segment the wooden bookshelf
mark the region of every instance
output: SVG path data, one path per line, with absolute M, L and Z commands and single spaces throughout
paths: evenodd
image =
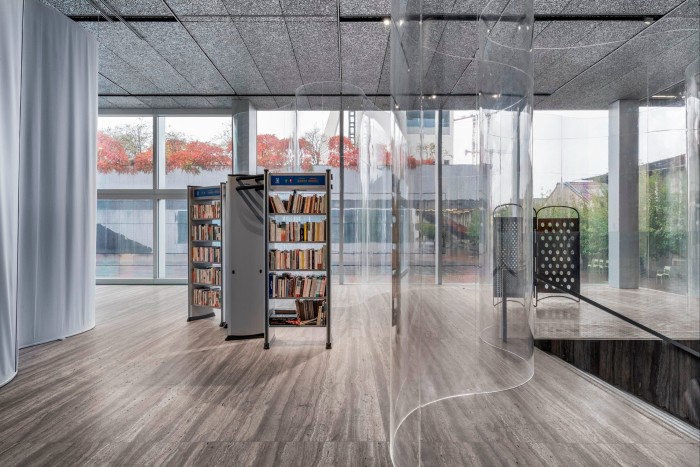
M 223 225 L 222 221 L 223 199 L 221 186 L 188 186 L 188 321 L 213 317 L 215 316 L 215 310 L 223 308 L 223 272 L 222 268 L 223 256 Z
M 274 328 L 325 329 L 326 348 L 331 349 L 331 277 L 330 258 L 331 240 L 330 215 L 331 173 L 329 169 L 323 173 L 265 173 L 265 271 L 267 282 L 265 305 L 265 337 L 264 348 L 268 349 L 274 340 Z

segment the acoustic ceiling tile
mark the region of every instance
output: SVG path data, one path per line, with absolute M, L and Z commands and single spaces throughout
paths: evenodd
M 375 93 L 379 83 L 381 70 L 384 59 L 389 32 L 388 28 L 381 23 L 341 23 L 341 48 L 343 75 L 343 81 L 353 84 L 363 89 L 366 94 Z
M 223 109 L 230 109 L 233 105 L 233 100 L 236 98 L 225 96 L 207 96 L 206 99 L 212 108 Z
M 134 94 L 146 94 L 162 92 L 155 84 L 145 77 L 137 70 L 105 47 L 101 46 L 99 48 L 100 74 L 128 92 Z
M 177 23 L 146 23 L 144 30 L 148 43 L 184 77 L 199 93 L 233 93 L 232 89 L 220 73 L 207 57 L 181 24 Z
M 172 98 L 182 107 L 185 108 L 197 108 L 202 109 L 213 108 L 212 104 L 207 97 L 201 96 L 176 96 Z
M 95 15 L 100 13 L 86 1 L 64 0 L 42 0 L 43 3 L 53 7 L 57 10 L 66 15 Z
M 156 85 L 162 93 L 193 93 L 196 89 L 179 74 L 148 42 L 142 40 L 120 23 L 87 23 L 80 23 L 87 29 L 93 32 L 101 46 L 108 49 L 114 54 L 129 64 Z M 100 59 L 100 70 L 109 64 L 101 54 Z
M 259 96 L 254 97 L 250 97 L 249 100 L 252 105 L 258 110 L 275 110 L 279 107 L 276 101 L 273 97 Z
M 534 0 L 534 14 L 556 14 L 561 13 L 564 8 L 572 1 L 570 0 Z
M 265 15 L 278 15 L 282 14 L 280 6 L 279 0 L 223 0 L 224 3 L 229 14 L 234 16 Z
M 150 108 L 157 109 L 178 109 L 182 107 L 175 99 L 169 96 L 142 96 L 138 98 Z
M 298 64 L 302 79 L 305 84 L 322 81 L 339 81 L 338 35 L 337 21 L 332 20 L 317 20 L 313 21 L 293 19 L 286 20 L 288 30 L 296 59 Z
M 272 94 L 292 94 L 302 83 L 298 67 L 284 20 L 280 18 L 260 18 L 256 19 L 248 19 L 236 20 L 235 24 L 255 63 L 260 71 Z
M 228 12 L 222 0 L 199 0 L 195 1 L 189 0 L 167 0 L 168 4 L 179 18 L 182 20 L 182 16 L 191 15 L 227 15 Z
M 107 98 L 105 97 L 98 97 L 98 109 L 108 109 L 119 108 Z
M 680 4 L 685 0 L 573 0 L 564 8 L 562 12 L 568 14 L 653 14 L 655 15 L 667 13 Z
M 337 15 L 337 7 L 336 0 L 280 0 L 282 10 L 284 15 L 326 15 L 336 17 Z
M 378 109 L 383 110 L 391 110 L 391 98 L 387 96 L 377 96 L 377 97 L 373 99 L 375 105 Z
M 211 59 L 232 86 L 235 92 L 241 94 L 268 94 L 269 90 L 246 46 L 233 22 L 228 19 L 214 22 L 185 22 L 187 27 L 198 43 Z
M 391 13 L 391 0 L 340 0 L 340 15 L 369 15 L 373 16 L 378 15 L 385 15 L 389 16 Z
M 384 60 L 382 66 L 380 74 L 380 78 L 376 93 L 381 94 L 390 94 L 390 82 L 391 60 L 391 46 L 390 41 L 387 41 L 385 52 Z
M 123 94 L 127 92 L 122 88 L 102 75 L 98 75 L 98 94 Z
M 111 103 L 115 108 L 124 108 L 129 109 L 134 108 L 149 108 L 146 104 L 138 98 L 130 96 L 111 96 L 104 99 Z

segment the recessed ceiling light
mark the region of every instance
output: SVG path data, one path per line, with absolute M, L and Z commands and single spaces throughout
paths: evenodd
M 653 23 L 653 18 L 649 17 L 645 17 L 644 20 L 644 24 L 649 25 Z
M 431 97 L 432 99 L 436 99 L 437 97 L 434 93 Z
M 388 26 L 389 25 L 391 24 L 391 19 L 389 18 L 384 18 L 383 20 L 383 24 Z

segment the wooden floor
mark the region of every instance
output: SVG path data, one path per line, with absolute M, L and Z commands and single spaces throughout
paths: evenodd
M 700 340 L 700 301 L 686 296 L 663 291 L 644 288 L 634 289 L 613 289 L 606 284 L 587 284 L 582 288 L 581 294 L 671 338 L 679 340 Z M 536 308 L 535 337 L 543 339 L 648 339 L 654 337 L 644 331 L 584 302 L 578 303 L 559 297 L 542 300 Z
M 389 412 L 389 296 L 383 286 L 335 286 L 334 291 L 334 349 L 290 335 L 281 333 L 271 349 L 263 352 L 261 340 L 226 342 L 216 319 L 185 322 L 186 286 L 98 286 L 97 328 L 82 335 L 20 351 L 20 370 L 16 379 L 0 390 L 0 465 L 279 465 L 290 466 L 333 465 L 390 466 L 388 450 Z M 445 400 L 422 408 L 423 465 L 651 465 L 696 466 L 700 464 L 700 443 L 632 405 L 604 387 L 595 385 L 556 359 L 536 350 L 535 375 L 527 384 L 508 391 Z

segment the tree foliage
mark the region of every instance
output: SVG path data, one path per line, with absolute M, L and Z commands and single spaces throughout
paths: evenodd
M 269 169 L 279 169 L 288 165 L 290 148 L 290 138 L 284 138 L 281 139 L 272 134 L 262 134 L 257 136 L 256 140 L 257 144 L 257 166 Z
M 608 191 L 606 185 L 597 194 L 593 194 L 589 203 L 581 202 L 574 206 L 579 210 L 581 219 L 580 228 L 580 240 L 582 259 L 585 264 L 589 264 L 592 259 L 604 259 L 608 258 Z
M 109 133 L 102 131 L 98 131 L 98 156 L 97 167 L 99 172 L 105 174 L 111 173 L 124 174 L 153 173 L 153 148 L 150 144 L 151 135 L 146 132 L 146 127 L 140 122 L 133 125 L 124 125 L 111 129 Z M 167 173 L 179 170 L 193 174 L 198 174 L 204 171 L 213 171 L 228 170 L 231 166 L 232 160 L 230 151 L 227 147 L 209 142 L 195 141 L 188 141 L 184 135 L 176 133 L 168 133 L 165 140 L 166 168 Z
M 347 137 L 343 137 L 343 145 L 344 167 L 352 169 L 357 169 L 359 165 L 359 150 L 354 145 L 351 139 Z M 340 137 L 336 135 L 329 138 L 328 143 L 329 152 L 328 165 L 332 167 L 340 167 Z
M 298 141 L 299 145 L 300 156 L 303 164 L 306 159 L 311 165 L 318 165 L 323 163 L 328 157 L 328 140 L 322 130 L 315 127 L 304 134 Z
M 118 140 L 104 132 L 98 130 L 97 139 L 98 146 L 97 161 L 97 168 L 100 173 L 108 173 L 113 172 L 121 174 L 131 172 L 131 164 L 128 156 L 123 146 Z

